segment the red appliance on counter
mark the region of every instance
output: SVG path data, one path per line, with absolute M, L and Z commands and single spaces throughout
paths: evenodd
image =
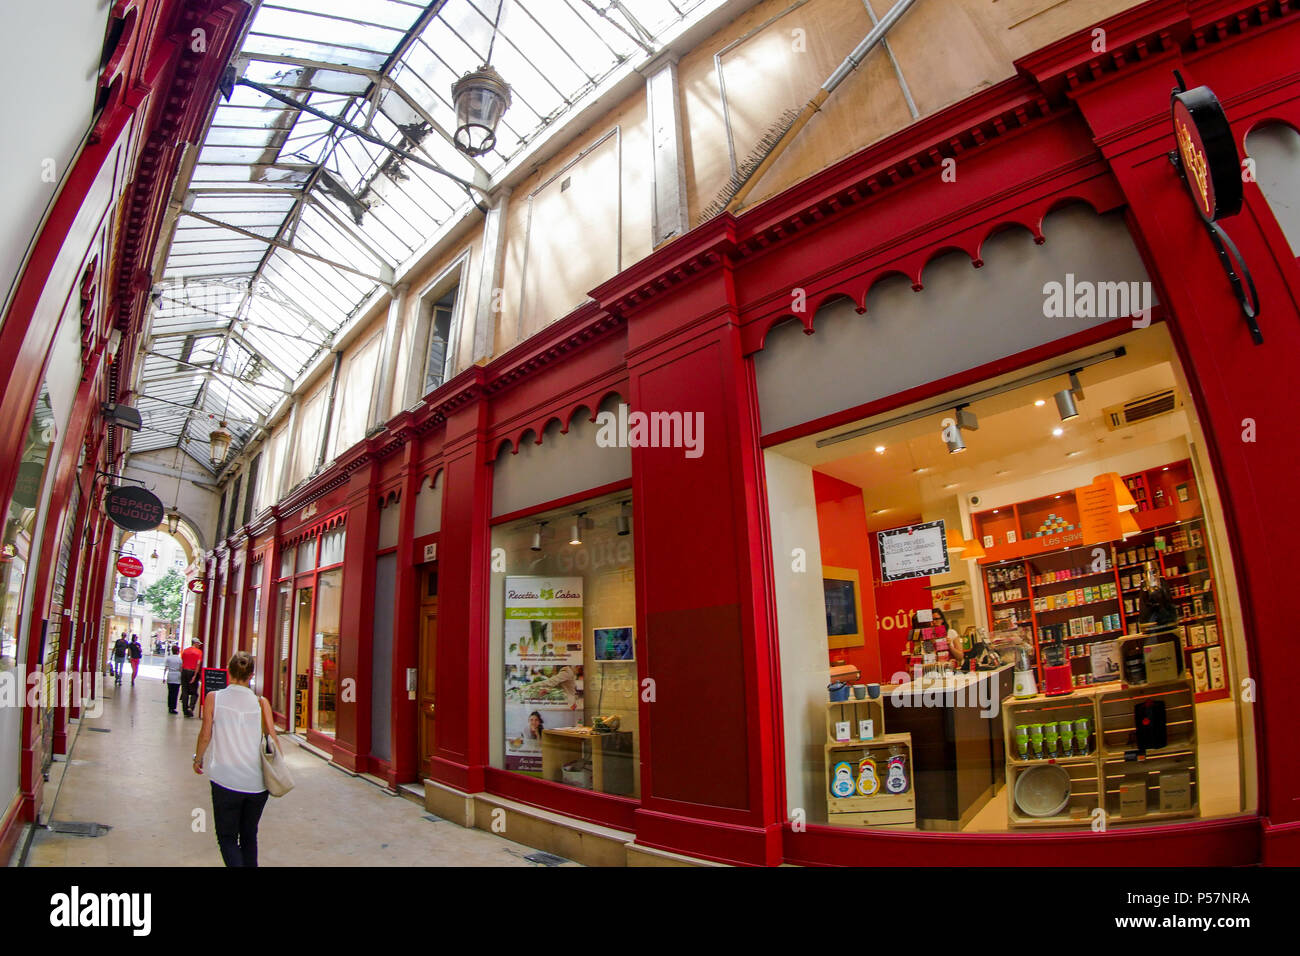
M 1067 650 L 1062 643 L 1057 642 L 1044 645 L 1042 649 L 1043 661 L 1043 694 L 1050 696 L 1069 695 L 1074 690 L 1073 677 Z

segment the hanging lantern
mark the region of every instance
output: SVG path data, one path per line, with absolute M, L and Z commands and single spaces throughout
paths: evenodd
M 225 427 L 226 422 L 222 421 L 217 429 L 211 432 L 209 437 L 210 443 L 210 461 L 213 468 L 218 469 L 224 462 L 232 442 L 232 435 Z
M 166 521 L 168 533 L 174 536 L 178 531 L 181 515 L 174 509 L 167 513 Z
M 510 86 L 490 64 L 483 64 L 478 70 L 464 75 L 452 85 L 452 97 L 457 119 L 457 128 L 453 138 L 457 148 L 471 156 L 479 156 L 491 150 L 496 145 L 496 130 L 502 116 L 511 104 Z

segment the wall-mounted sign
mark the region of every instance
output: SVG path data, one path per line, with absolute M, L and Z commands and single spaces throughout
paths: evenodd
M 164 508 L 158 497 L 146 489 L 135 486 L 123 486 L 109 489 L 105 497 L 105 511 L 110 520 L 119 527 L 134 532 L 140 532 L 154 529 L 164 521 Z
M 882 581 L 891 582 L 918 577 L 950 573 L 950 565 L 943 519 L 877 532 L 877 543 L 880 559 Z
M 425 562 L 435 561 L 437 557 L 437 543 L 432 543 L 424 546 L 423 553 L 423 558 Z
M 1080 526 L 1083 533 L 1083 544 L 1101 544 L 1121 538 L 1123 533 L 1120 524 L 1120 518 L 1114 485 L 1107 475 L 1103 475 L 1101 481 L 1074 489 L 1079 510 Z
M 193 593 L 202 593 L 204 590 L 204 581 L 201 579 L 190 579 L 186 585 L 187 589 Z
M 130 578 L 139 577 L 143 571 L 143 564 L 139 559 L 131 555 L 123 555 L 116 561 L 116 569 L 122 576 Z
M 1189 191 L 1200 214 L 1209 223 L 1240 213 L 1243 201 L 1243 190 L 1239 155 L 1225 111 L 1215 95 L 1206 85 L 1172 94 L 1172 119 L 1178 150 Z

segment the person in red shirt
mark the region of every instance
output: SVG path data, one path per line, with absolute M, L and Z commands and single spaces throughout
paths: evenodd
M 196 707 L 199 690 L 199 678 L 203 654 L 201 641 L 193 639 L 190 646 L 181 653 L 182 672 L 181 676 L 182 694 L 182 709 L 186 717 L 193 717 Z

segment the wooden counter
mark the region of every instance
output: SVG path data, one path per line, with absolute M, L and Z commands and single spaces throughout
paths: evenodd
M 881 700 L 885 703 L 885 725 L 889 732 L 905 732 L 911 734 L 915 780 L 917 826 L 923 829 L 960 830 L 1005 782 L 1005 753 L 1001 701 L 1011 693 L 1013 674 L 1009 664 L 995 670 L 979 673 L 953 689 L 927 688 L 923 685 L 902 685 L 882 688 Z M 980 701 L 991 701 L 987 709 Z

